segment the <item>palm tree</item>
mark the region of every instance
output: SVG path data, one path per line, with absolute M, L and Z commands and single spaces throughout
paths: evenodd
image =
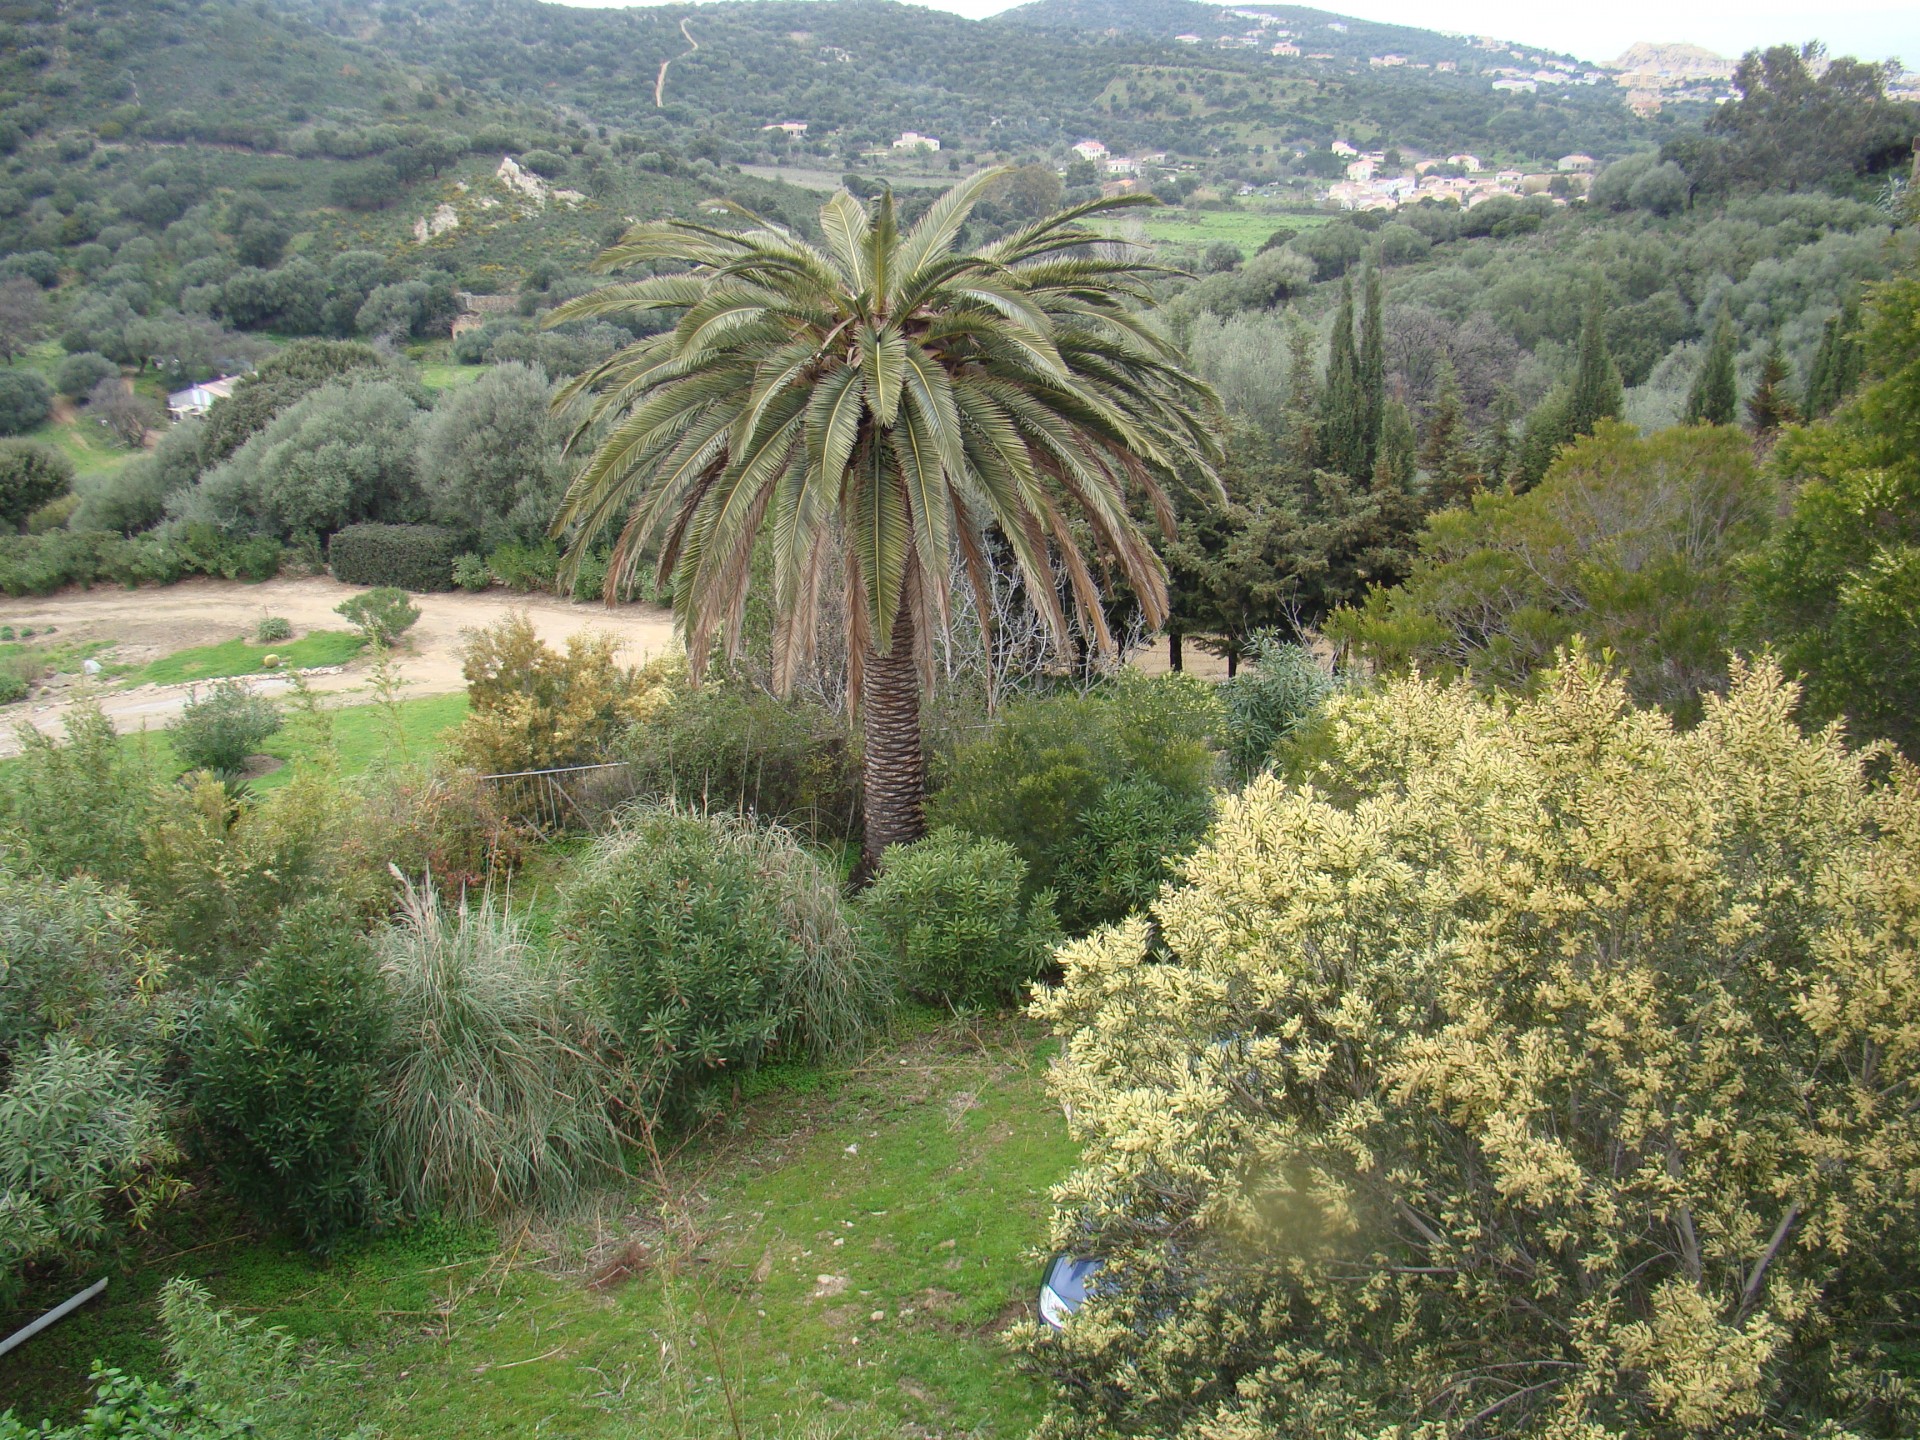
M 648 552 L 673 606 L 696 680 L 717 635 L 729 656 L 737 650 L 754 549 L 764 534 L 772 552 L 775 688 L 784 691 L 811 654 L 829 557 L 842 554 L 850 700 L 863 716 L 866 823 L 860 876 L 871 877 L 886 846 L 921 836 L 925 775 L 919 728 L 921 687 L 931 679 L 931 637 L 950 622 L 949 582 L 957 555 L 986 625 L 987 535 L 997 530 L 1063 654 L 1070 634 L 1053 567 L 1063 570 L 1082 629 L 1103 653 L 1113 650 L 1097 586 L 1069 520 L 1076 517 L 1157 626 L 1166 616 L 1165 570 L 1128 505 L 1141 496 L 1170 536 L 1174 517 L 1166 487 L 1178 477 L 1217 490 L 1216 401 L 1137 314 L 1160 271 L 1086 225 L 1087 217 L 1150 198 L 1102 200 L 1067 209 L 971 254 L 955 248 L 974 205 L 997 172 L 983 172 L 949 191 L 903 236 L 890 192 L 867 206 L 842 190 L 821 208 L 825 247 L 729 206 L 736 225 L 675 220 L 638 226 L 597 261 L 602 272 L 649 266 L 673 271 L 610 285 L 557 308 L 551 323 L 654 311 L 678 312 L 674 328 L 639 340 L 569 385 L 556 403 L 584 407 L 571 449 L 588 452 L 553 524 L 575 566 L 590 539 L 618 525 L 606 581 L 609 598 L 627 589 Z

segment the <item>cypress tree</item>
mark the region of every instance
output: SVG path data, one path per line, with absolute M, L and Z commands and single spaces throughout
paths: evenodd
M 1340 303 L 1332 333 L 1326 379 L 1322 402 L 1321 450 L 1324 467 L 1353 478 L 1367 478 L 1360 466 L 1364 455 L 1363 420 L 1358 359 L 1355 351 L 1353 290 L 1350 277 L 1343 277 Z
M 1415 472 L 1416 438 L 1413 420 L 1405 405 L 1396 400 L 1387 400 L 1383 403 L 1374 473 L 1375 484 L 1389 487 L 1403 494 L 1410 493 Z
M 1517 403 L 1511 390 L 1503 386 L 1497 393 L 1489 421 L 1477 458 L 1483 484 L 1490 488 L 1498 488 L 1508 483 L 1513 465 L 1514 445 L 1513 427 L 1517 416 Z
M 1738 390 L 1736 370 L 1737 341 L 1730 317 L 1723 309 L 1701 368 L 1689 393 L 1685 416 L 1687 423 L 1729 425 L 1735 422 L 1738 409 Z
M 1419 454 L 1419 466 L 1426 474 L 1428 501 L 1436 508 L 1459 504 L 1479 488 L 1479 477 L 1469 443 L 1463 401 L 1450 357 L 1444 349 L 1440 353 L 1435 401 Z
M 1319 458 L 1321 394 L 1313 351 L 1313 335 L 1309 327 L 1296 318 L 1290 329 L 1287 388 L 1283 409 L 1284 436 L 1283 455 L 1300 471 L 1311 470 Z
M 1365 296 L 1360 346 L 1358 355 L 1359 385 L 1362 410 L 1360 462 L 1366 475 L 1373 473 L 1378 456 L 1386 414 L 1383 307 L 1383 284 L 1378 266 L 1369 266 L 1364 281 Z
M 1756 389 L 1747 402 L 1748 425 L 1757 437 L 1768 438 L 1784 426 L 1799 421 L 1799 413 L 1788 393 L 1789 367 L 1777 336 L 1770 342 L 1763 361 Z
M 1837 314 L 1829 318 L 1823 329 L 1822 337 L 1809 373 L 1803 410 L 1808 419 L 1819 419 L 1832 412 L 1856 386 L 1862 373 L 1863 358 L 1856 334 L 1859 322 L 1858 299 L 1850 296 Z
M 1564 444 L 1578 437 L 1592 434 L 1600 420 L 1620 418 L 1624 405 L 1624 393 L 1620 375 L 1607 347 L 1604 331 L 1604 305 L 1601 288 L 1596 285 L 1591 293 L 1580 335 L 1578 365 L 1572 387 L 1568 393 L 1563 432 L 1557 443 Z

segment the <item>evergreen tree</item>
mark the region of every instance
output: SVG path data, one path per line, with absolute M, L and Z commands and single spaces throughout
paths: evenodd
M 1478 453 L 1478 462 L 1483 484 L 1486 488 L 1497 489 L 1509 483 L 1514 463 L 1515 444 L 1513 430 L 1517 412 L 1517 402 L 1511 390 L 1503 386 L 1497 393 L 1487 429 Z
M 1624 405 L 1624 392 L 1620 375 L 1607 347 L 1604 330 L 1605 307 L 1601 287 L 1596 285 L 1591 293 L 1580 335 L 1578 365 L 1566 406 L 1563 431 L 1558 442 L 1563 445 L 1576 438 L 1592 434 L 1599 420 L 1620 418 Z
M 1286 398 L 1283 407 L 1283 447 L 1287 460 L 1299 471 L 1310 470 L 1319 459 L 1321 391 L 1314 354 L 1314 336 L 1310 328 L 1296 317 L 1290 331 Z
M 1363 402 L 1360 391 L 1359 363 L 1354 340 L 1354 303 L 1351 277 L 1343 277 L 1340 302 L 1331 338 L 1325 385 L 1322 395 L 1321 454 L 1324 467 L 1350 477 L 1361 478 L 1371 474 L 1363 467 L 1365 448 Z
M 1435 401 L 1418 457 L 1420 469 L 1425 473 L 1428 504 L 1437 509 L 1462 503 L 1480 488 L 1481 476 L 1469 440 L 1462 397 L 1449 353 L 1440 351 Z
M 1862 354 L 1857 335 L 1860 317 L 1857 298 L 1850 296 L 1838 313 L 1827 320 L 1809 375 L 1803 410 L 1808 419 L 1820 419 L 1833 411 L 1856 387 L 1862 375 Z
M 1759 438 L 1771 437 L 1783 427 L 1798 422 L 1799 412 L 1788 392 L 1790 369 L 1777 337 L 1770 342 L 1763 361 L 1756 389 L 1747 401 L 1748 428 Z
M 1358 364 L 1360 395 L 1362 408 L 1360 458 L 1364 474 L 1372 474 L 1378 458 L 1386 412 L 1383 306 L 1383 286 L 1378 266 L 1369 266 L 1364 281 L 1365 296 Z
M 1723 309 L 1701 368 L 1689 393 L 1685 416 L 1688 423 L 1719 425 L 1729 425 L 1735 422 L 1738 410 L 1738 390 L 1736 370 L 1737 339 L 1730 317 Z
M 1406 406 L 1395 398 L 1384 401 L 1375 464 L 1374 477 L 1376 484 L 1408 495 L 1412 494 L 1415 471 L 1417 443 L 1413 420 Z

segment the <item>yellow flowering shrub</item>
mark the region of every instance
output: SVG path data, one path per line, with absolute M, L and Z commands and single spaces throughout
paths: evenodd
M 495 774 L 594 763 L 608 759 L 616 737 L 629 725 L 669 703 L 682 662 L 662 660 L 637 670 L 618 663 L 619 640 L 605 633 L 581 632 L 568 637 L 564 655 L 541 641 L 526 614 L 518 612 L 468 635 L 463 667 L 471 710 L 450 745 L 456 757 L 481 772 Z
M 1063 949 L 1064 979 L 1034 1006 L 1066 1037 L 1054 1080 L 1084 1154 L 1056 1195 L 1055 1244 L 1105 1259 L 1092 1299 L 1059 1336 L 1024 1331 L 1024 1350 L 1057 1389 L 1045 1436 L 1362 1437 L 1893 1436 L 1920 1426 L 1920 1212 L 1920 778 L 1903 763 L 1794 726 L 1795 691 L 1771 665 L 1742 669 L 1690 732 L 1630 704 L 1618 683 L 1576 655 L 1519 702 L 1417 678 L 1331 701 L 1324 749 L 1300 785 L 1266 777 L 1223 805 L 1218 826 L 1153 912 Z

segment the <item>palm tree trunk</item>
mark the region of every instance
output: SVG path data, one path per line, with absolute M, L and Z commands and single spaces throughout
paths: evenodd
M 924 836 L 925 764 L 920 732 L 920 679 L 915 659 L 915 635 L 911 608 L 904 595 L 895 616 L 889 653 L 883 656 L 870 651 L 865 659 L 862 702 L 864 743 L 863 772 L 865 822 L 862 855 L 852 877 L 855 888 L 863 888 L 877 876 L 883 851 L 888 845 L 910 843 Z

